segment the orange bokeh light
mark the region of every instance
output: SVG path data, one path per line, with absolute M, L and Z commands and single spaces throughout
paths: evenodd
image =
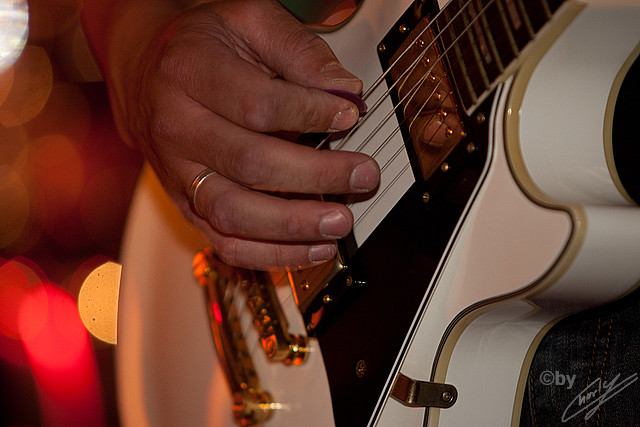
M 4 101 L 7 97 L 9 93 L 13 83 L 14 77 L 14 71 L 13 67 L 11 67 L 1 73 L 0 74 L 0 107 Z
M 63 135 L 71 140 L 81 144 L 86 140 L 89 134 L 91 125 L 91 110 L 87 96 L 80 85 L 67 82 L 56 82 L 52 87 L 48 100 L 40 114 L 29 123 L 30 134 L 35 136 L 54 135 Z
M 38 115 L 47 102 L 53 83 L 53 73 L 51 63 L 47 54 L 43 48 L 35 46 L 27 46 L 18 60 L 14 65 L 14 73 L 13 82 L 6 98 L 0 106 L 0 124 L 9 127 L 21 125 L 28 122 Z
M 0 165 L 0 248 L 6 248 L 18 239 L 26 225 L 29 218 L 30 204 L 30 196 L 21 176 L 14 170 L 7 166 Z
M 84 184 L 84 166 L 81 156 L 73 142 L 67 137 L 60 135 L 49 135 L 38 139 L 32 142 L 32 151 L 29 161 L 28 171 L 36 191 L 36 207 L 39 220 L 46 232 L 64 246 L 71 248 L 82 247 L 87 241 L 84 231 L 79 225 L 79 202 Z

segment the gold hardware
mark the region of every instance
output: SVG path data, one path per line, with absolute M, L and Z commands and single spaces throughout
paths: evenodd
M 361 378 L 365 375 L 366 371 L 366 364 L 364 360 L 359 360 L 356 364 L 355 370 L 357 378 Z
M 430 199 L 430 194 L 428 192 L 424 192 L 422 196 L 422 202 L 426 204 L 427 203 L 428 203 Z
M 323 298 L 323 303 L 326 304 L 330 304 L 328 303 L 332 302 L 332 298 L 328 295 L 324 295 Z
M 409 27 L 403 24 L 402 23 L 399 27 L 399 32 L 402 34 L 407 33 L 405 32 L 409 31 Z
M 316 298 L 320 298 L 321 293 L 334 278 L 346 269 L 339 252 L 338 251 L 338 255 L 332 260 L 326 262 L 315 267 L 298 271 L 292 271 L 290 275 L 291 279 L 291 284 L 297 304 L 303 314 L 309 308 Z
M 196 254 L 193 263 L 194 274 L 205 293 L 211 328 L 218 357 L 232 395 L 233 404 L 232 409 L 237 423 L 243 426 L 250 426 L 263 423 L 271 417 L 273 407 L 271 396 L 262 390 L 251 359 L 249 355 L 233 300 L 224 302 L 226 288 L 229 281 L 225 279 L 221 279 L 219 271 L 211 266 L 209 259 L 209 254 L 203 251 Z
M 450 165 L 446 162 L 445 162 L 441 164 L 440 168 L 442 172 L 448 172 L 450 169 Z
M 476 119 L 477 123 L 481 124 L 485 122 L 486 118 L 484 114 L 483 113 L 479 113 L 476 115 Z
M 463 124 L 455 112 L 456 107 L 449 82 L 446 78 L 446 62 L 439 59 L 442 55 L 435 42 L 437 38 L 429 27 L 430 19 L 426 17 L 410 27 L 405 39 L 390 57 L 388 73 L 389 77 L 394 84 L 399 99 L 406 100 L 402 104 L 402 111 L 409 135 L 417 156 L 417 161 L 424 180 L 428 180 L 438 169 L 442 163 L 462 140 Z M 441 123 L 433 123 L 437 118 Z M 430 149 L 425 149 L 424 144 L 428 145 Z M 414 65 L 419 61 L 419 67 Z M 442 110 L 448 114 L 441 114 Z
M 386 50 L 386 46 L 382 43 L 381 42 L 378 46 L 378 51 L 381 53 L 385 51 Z
M 233 397 L 233 413 L 239 425 L 246 426 L 260 424 L 268 419 L 279 404 L 273 403 L 269 393 L 262 390 L 241 326 L 239 309 L 234 301 L 234 295 L 240 292 L 244 294 L 248 311 L 251 315 L 258 334 L 260 343 L 268 358 L 273 361 L 280 361 L 286 364 L 300 365 L 305 361 L 308 354 L 308 337 L 289 334 L 287 322 L 272 284 L 265 273 L 229 267 L 218 260 L 210 249 L 206 249 L 196 254 L 193 261 L 193 272 L 204 292 L 217 354 Z
M 353 281 L 352 275 L 351 277 L 350 275 L 346 277 L 345 281 L 345 285 L 348 287 L 350 287 L 352 285 Z

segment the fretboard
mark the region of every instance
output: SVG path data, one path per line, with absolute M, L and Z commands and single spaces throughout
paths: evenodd
M 470 110 L 489 93 L 495 84 L 526 47 L 562 4 L 565 0 L 452 0 L 439 15 L 436 22 L 442 42 L 443 55 L 447 60 L 450 70 L 450 75 L 453 79 L 465 110 Z

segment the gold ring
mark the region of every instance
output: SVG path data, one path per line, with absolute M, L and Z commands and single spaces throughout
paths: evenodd
M 218 173 L 208 168 L 198 174 L 191 184 L 188 192 L 188 196 L 189 204 L 191 209 L 199 218 L 205 218 L 198 210 L 195 202 L 198 190 L 201 184 L 209 177 Z

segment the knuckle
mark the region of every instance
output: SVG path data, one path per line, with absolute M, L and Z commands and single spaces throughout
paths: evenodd
M 308 89 L 309 95 L 306 99 L 307 101 L 303 106 L 302 111 L 297 111 L 293 113 L 299 116 L 302 114 L 304 121 L 305 132 L 319 131 L 328 129 L 331 122 L 332 117 L 325 117 L 326 114 L 323 109 L 317 107 L 323 103 L 318 97 L 316 92 Z
M 272 101 L 273 97 L 267 96 L 263 98 L 259 97 L 252 93 L 244 93 L 239 100 L 239 106 L 242 116 L 243 124 L 250 129 L 259 132 L 267 132 L 276 130 L 273 122 L 275 110 L 275 106 Z
M 233 156 L 231 162 L 231 172 L 236 179 L 247 186 L 257 186 L 265 182 L 270 174 L 270 168 L 268 160 L 263 152 L 254 146 L 246 146 L 239 149 Z
M 324 51 L 330 53 L 331 51 L 326 42 L 321 38 L 310 31 L 305 27 L 300 26 L 293 28 L 288 37 L 285 46 L 288 46 L 289 52 L 294 55 L 305 55 L 307 54 L 316 55 L 320 52 Z

